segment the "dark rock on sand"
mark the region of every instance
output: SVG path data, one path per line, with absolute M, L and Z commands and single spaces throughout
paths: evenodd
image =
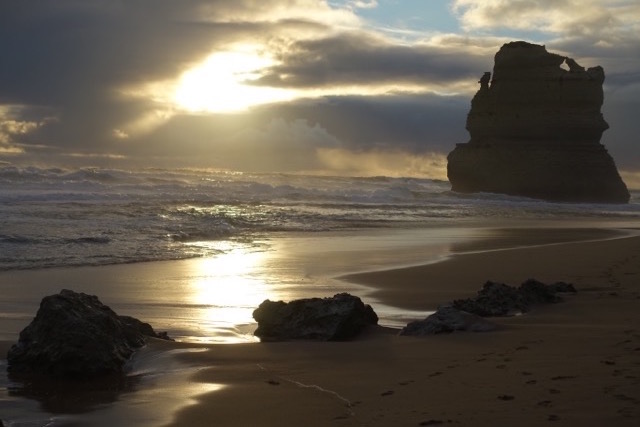
M 497 330 L 496 324 L 474 314 L 459 310 L 451 306 L 442 306 L 433 314 L 422 320 L 411 322 L 401 330 L 400 335 L 413 336 L 418 336 L 429 335 L 459 331 L 483 332 Z
M 600 66 L 584 69 L 571 58 L 548 52 L 545 47 L 520 41 L 504 44 L 495 56 L 493 75 L 486 71 L 479 82 L 481 87 L 472 100 L 466 126 L 470 134 L 470 142 L 458 145 L 448 156 L 448 176 L 454 192 L 493 192 L 555 201 L 584 202 L 623 203 L 629 202 L 630 195 L 616 168 L 614 161 L 600 141 L 603 132 L 609 127 L 602 115 L 604 71 Z
M 150 325 L 128 316 L 119 316 L 107 306 L 101 303 L 98 297 L 63 289 L 60 293 L 43 298 L 35 318 L 20 334 L 18 343 L 12 346 L 7 354 L 9 374 L 43 375 L 57 378 L 74 379 L 91 379 L 102 376 L 123 374 L 125 364 L 135 350 L 144 345 L 147 337 L 168 339 L 166 333 L 157 334 Z
M 370 305 L 365 305 L 359 298 L 346 293 L 341 293 L 329 298 L 315 298 L 294 300 L 288 303 L 281 301 L 274 302 L 266 299 L 253 313 L 253 317 L 259 324 L 254 334 L 264 340 L 271 341 L 301 339 L 323 341 L 336 341 L 349 340 L 358 334 L 367 326 L 377 324 L 378 318 Z
M 529 311 L 532 305 L 561 302 L 562 298 L 558 293 L 576 292 L 573 285 L 562 282 L 547 285 L 534 279 L 529 279 L 521 284 L 518 288 L 504 284 L 488 281 L 484 285 L 475 298 L 454 300 L 453 306 L 458 309 L 484 317 L 505 316 L 515 315 Z
M 487 281 L 479 292 L 475 298 L 462 299 L 454 300 L 453 306 L 458 309 L 484 317 L 504 316 L 513 315 L 527 311 L 528 307 L 523 300 L 517 288 L 505 284 Z

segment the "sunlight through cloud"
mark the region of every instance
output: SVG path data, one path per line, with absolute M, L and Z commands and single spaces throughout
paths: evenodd
M 174 95 L 174 100 L 179 108 L 192 112 L 235 112 L 245 110 L 253 106 L 294 99 L 294 91 L 254 85 L 250 83 L 260 77 L 260 71 L 274 64 L 274 60 L 267 54 L 260 52 L 257 46 L 243 45 L 231 50 L 213 53 L 201 63 L 183 73 L 179 79 Z

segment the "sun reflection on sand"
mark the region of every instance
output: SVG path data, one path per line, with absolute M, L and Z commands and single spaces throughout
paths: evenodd
M 221 330 L 228 330 L 238 325 L 247 325 L 253 323 L 252 313 L 255 308 L 266 299 L 276 299 L 277 295 L 272 289 L 261 277 L 261 270 L 265 257 L 265 253 L 256 248 L 230 242 L 203 242 L 198 244 L 212 246 L 223 253 L 214 256 L 202 259 L 195 263 L 190 288 L 189 303 L 202 308 L 198 319 L 202 328 L 211 330 L 211 334 L 216 334 Z M 250 340 L 256 340 L 251 336 L 245 335 L 239 332 L 239 335 L 230 336 L 222 341 L 234 342 Z

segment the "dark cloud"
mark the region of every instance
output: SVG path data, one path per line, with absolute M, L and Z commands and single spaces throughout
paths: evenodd
M 427 84 L 446 84 L 472 78 L 486 62 L 486 58 L 469 54 L 461 49 L 453 50 L 417 44 L 412 46 L 393 44 L 386 40 L 363 32 L 348 32 L 326 38 L 297 41 L 283 48 L 277 58 L 282 64 L 271 68 L 254 83 L 275 86 L 305 88 L 346 85 Z
M 464 128 L 470 100 L 464 96 L 442 98 L 434 95 L 397 94 L 393 96 L 351 96 L 301 100 L 262 107 L 249 112 L 230 115 L 186 115 L 176 116 L 143 138 L 123 142 L 131 155 L 147 158 L 151 152 L 156 162 L 178 162 L 200 166 L 248 169 L 253 170 L 308 171 L 323 167 L 316 155 L 318 150 L 335 148 L 352 152 L 393 151 L 411 154 L 438 153 L 444 155 L 458 143 L 468 141 L 468 134 Z
M 427 43 L 398 43 L 357 26 L 350 11 L 332 11 L 325 3 L 305 0 L 54 0 L 0 0 L 0 151 L 24 152 L 45 160 L 79 155 L 78 160 L 114 159 L 113 154 L 129 156 L 132 161 L 190 165 L 259 169 L 306 170 L 322 167 L 315 153 L 321 149 L 357 152 L 394 150 L 413 154 L 448 153 L 455 144 L 469 139 L 464 126 L 472 93 L 450 96 L 401 92 L 411 86 L 447 90 L 459 83 L 474 85 L 481 73 L 492 68 L 493 54 L 503 41 L 491 36 L 444 35 Z M 215 50 L 236 42 L 259 43 L 274 51 L 278 64 L 266 70 L 254 84 L 309 90 L 339 88 L 362 88 L 360 96 L 328 96 L 269 105 L 234 114 L 178 114 L 158 122 L 143 133 L 129 135 L 123 126 L 169 109 L 149 96 L 122 96 L 123 89 L 174 78 Z M 614 48 L 587 34 L 583 40 L 568 37 L 547 43 L 548 50 L 565 52 L 586 66 L 603 65 L 607 74 L 604 113 L 611 126 L 602 139 L 620 166 L 633 170 L 640 162 L 635 141 L 639 93 L 637 59 L 640 55 L 636 35 L 627 32 L 617 39 L 619 44 Z M 388 95 L 370 94 L 370 88 L 397 89 Z

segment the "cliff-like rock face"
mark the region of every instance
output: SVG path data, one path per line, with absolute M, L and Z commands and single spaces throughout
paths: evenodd
M 585 69 L 570 58 L 547 52 L 544 46 L 520 42 L 512 42 L 504 45 L 495 56 L 493 76 L 487 71 L 479 82 L 481 86 L 472 101 L 466 127 L 472 137 L 468 143 L 459 145 L 448 155 L 448 176 L 454 192 L 489 192 L 523 196 L 555 201 L 582 202 L 625 203 L 629 201 L 629 193 L 618 173 L 614 161 L 600 142 L 601 135 L 608 127 L 600 111 L 603 101 L 604 70 L 599 66 Z

